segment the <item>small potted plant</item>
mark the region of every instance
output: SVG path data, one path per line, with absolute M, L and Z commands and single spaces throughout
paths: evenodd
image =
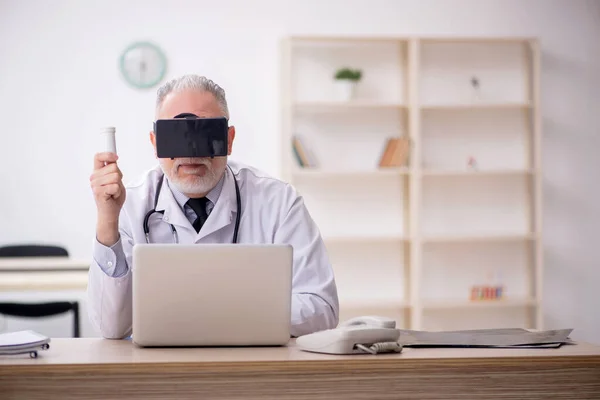
M 335 80 L 336 93 L 338 100 L 343 101 L 348 101 L 353 98 L 356 85 L 362 77 L 362 71 L 357 69 L 353 69 L 346 67 L 344 67 L 337 70 L 334 76 Z

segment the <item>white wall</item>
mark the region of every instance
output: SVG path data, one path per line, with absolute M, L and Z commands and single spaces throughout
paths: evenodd
M 93 153 L 98 149 L 97 132 L 100 126 L 116 125 L 121 166 L 128 180 L 154 164 L 148 137 L 153 115 L 154 91 L 138 91 L 125 86 L 116 65 L 121 51 L 132 41 L 148 38 L 165 48 L 169 63 L 168 76 L 191 72 L 206 74 L 224 86 L 228 93 L 233 121 L 238 130 L 233 157 L 279 175 L 279 39 L 288 34 L 329 34 L 539 36 L 543 49 L 543 91 L 545 186 L 545 319 L 547 327 L 574 327 L 576 338 L 600 342 L 600 315 L 597 295 L 600 278 L 594 234 L 600 221 L 597 182 L 591 172 L 599 170 L 600 82 L 600 1 L 561 0 L 386 1 L 382 0 L 226 1 L 89 1 L 1 0 L 0 5 L 0 115 L 1 127 L 0 210 L 0 243 L 24 241 L 58 242 L 65 244 L 75 257 L 88 257 L 95 223 L 94 204 L 88 187 Z

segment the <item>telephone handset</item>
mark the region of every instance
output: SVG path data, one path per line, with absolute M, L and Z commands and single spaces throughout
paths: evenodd
M 296 344 L 300 349 L 311 352 L 334 354 L 374 354 L 390 352 L 402 352 L 402 346 L 398 341 L 400 334 L 400 330 L 396 328 L 396 322 L 388 318 L 376 316 L 365 316 L 350 319 L 340 324 L 337 328 L 317 332 L 298 337 L 296 340 Z

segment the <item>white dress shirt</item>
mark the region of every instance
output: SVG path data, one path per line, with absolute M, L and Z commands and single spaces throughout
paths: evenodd
M 336 286 L 332 268 L 318 228 L 306 209 L 303 199 L 291 185 L 269 176 L 251 167 L 229 161 L 239 185 L 242 211 L 237 243 L 254 243 L 290 244 L 293 248 L 293 262 L 291 336 L 298 336 L 338 326 L 339 306 Z M 93 245 L 93 262 L 90 268 L 88 288 L 88 311 L 93 324 L 105 338 L 123 338 L 131 335 L 132 321 L 131 276 L 130 269 L 133 244 L 146 242 L 143 226 L 144 217 L 154 206 L 157 185 L 164 175 L 158 166 L 144 174 L 137 183 L 127 186 L 126 200 L 119 217 L 120 240 L 110 248 L 95 241 Z M 154 213 L 149 221 L 150 241 L 154 243 L 173 243 L 173 238 L 170 223 L 176 227 L 180 244 L 207 243 L 228 243 L 232 241 L 237 210 L 234 177 L 228 167 L 223 177 L 216 187 L 206 196 L 208 200 L 207 209 L 209 216 L 198 234 L 191 224 L 196 217 L 194 211 L 184 203 L 189 199 L 165 181 L 159 195 L 156 210 L 165 214 Z

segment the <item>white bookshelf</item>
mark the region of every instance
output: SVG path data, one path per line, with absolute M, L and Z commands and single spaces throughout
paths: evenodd
M 300 191 L 324 238 L 335 271 L 340 299 L 342 320 L 356 315 L 377 314 L 394 317 L 402 327 L 414 329 L 449 329 L 509 326 L 542 329 L 541 174 L 539 88 L 539 45 L 533 38 L 392 38 L 356 37 L 294 37 L 284 40 L 282 55 L 282 176 Z M 377 168 L 387 137 L 408 137 L 411 141 L 409 164 L 402 167 Z M 335 96 L 333 76 L 339 67 L 359 68 L 363 74 L 352 100 L 342 101 Z M 493 300 L 471 300 L 473 285 L 502 284 L 504 297 Z M 316 164 L 309 167 L 300 166 L 292 150 L 292 138 L 298 136 Z M 470 156 L 476 159 L 477 169 L 468 166 Z M 477 91 L 472 84 L 473 76 L 477 78 Z

